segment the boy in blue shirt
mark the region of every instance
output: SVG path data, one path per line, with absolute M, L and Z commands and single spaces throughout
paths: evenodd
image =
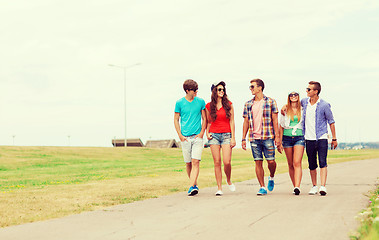
M 319 97 L 321 90 L 321 85 L 319 82 L 311 81 L 306 89 L 308 98 L 302 99 L 301 104 L 303 108 L 303 127 L 309 166 L 311 179 L 313 185 L 309 193 L 310 195 L 314 195 L 318 192 L 324 197 L 327 193 L 326 187 L 327 171 L 328 134 L 327 125 L 329 124 L 332 135 L 331 149 L 335 149 L 338 145 L 336 136 L 335 123 L 330 104 Z M 317 155 L 320 169 L 320 175 L 321 185 L 319 190 L 317 186 Z
M 199 165 L 203 148 L 203 136 L 206 128 L 206 124 L 205 101 L 202 99 L 197 97 L 198 85 L 195 80 L 188 79 L 183 84 L 183 88 L 186 93 L 186 96 L 178 100 L 175 106 L 174 125 L 181 142 L 184 160 L 186 164 L 186 169 L 190 182 L 190 187 L 187 195 L 192 196 L 197 194 L 199 190 L 197 184 L 197 180 L 199 173 Z

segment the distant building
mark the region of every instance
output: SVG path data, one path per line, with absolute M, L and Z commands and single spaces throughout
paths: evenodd
M 148 140 L 145 145 L 145 147 L 152 148 L 179 148 L 180 146 L 178 142 L 174 139 L 168 139 L 166 140 Z
M 359 150 L 363 149 L 363 146 L 361 145 L 356 145 L 358 146 L 354 146 L 353 149 L 354 150 Z
M 349 150 L 351 149 L 355 150 L 364 149 L 379 149 L 379 142 L 352 142 L 350 143 L 342 142 L 338 144 L 338 148 L 341 149 Z
M 127 139 L 127 147 L 144 147 L 144 145 L 140 138 L 136 139 Z M 113 139 L 112 141 L 112 145 L 115 147 L 125 147 L 125 139 Z

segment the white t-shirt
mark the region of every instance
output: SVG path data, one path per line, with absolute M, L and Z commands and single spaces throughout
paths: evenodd
M 307 110 L 306 108 L 305 127 L 305 134 L 304 136 L 306 140 L 317 140 L 316 135 L 316 109 L 320 99 L 318 99 L 318 101 L 313 105 L 311 105 L 309 99 L 308 101 Z M 326 133 L 319 138 L 320 139 L 327 139 L 327 133 Z

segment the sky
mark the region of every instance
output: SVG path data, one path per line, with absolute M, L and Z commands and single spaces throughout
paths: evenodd
M 375 0 L 296 1 L 216 0 L 199 1 L 149 0 L 130 1 L 126 0 L 59 1 L 55 0 L 11 1 L 0 0 L 0 40 L 0 145 L 35 146 L 82 146 L 111 147 L 112 138 L 125 138 L 125 125 L 124 82 L 126 78 L 126 130 L 128 138 L 139 138 L 143 141 L 178 138 L 173 122 L 175 102 L 185 95 L 182 86 L 185 79 L 193 79 L 199 83 L 198 96 L 209 102 L 211 83 L 225 80 L 227 93 L 235 108 L 236 138 L 238 143 L 242 135 L 242 115 L 244 103 L 252 98 L 249 86 L 251 79 L 260 78 L 265 82 L 264 94 L 275 99 L 280 109 L 286 102 L 287 93 L 298 90 L 301 97 L 306 97 L 305 89 L 310 81 L 319 81 L 322 86 L 320 97 L 331 104 L 336 124 L 338 142 L 379 141 L 378 112 L 379 68 L 379 2 Z M 123 68 L 113 67 L 108 65 L 127 66 L 125 78 Z

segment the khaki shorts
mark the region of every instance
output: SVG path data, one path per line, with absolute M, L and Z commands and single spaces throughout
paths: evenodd
M 201 138 L 195 137 L 198 135 L 193 135 L 185 138 L 187 138 L 187 141 L 181 142 L 183 155 L 184 159 L 184 162 L 189 163 L 193 162 L 192 161 L 192 159 L 201 160 L 202 151 L 204 147 L 203 143 L 203 139 Z

